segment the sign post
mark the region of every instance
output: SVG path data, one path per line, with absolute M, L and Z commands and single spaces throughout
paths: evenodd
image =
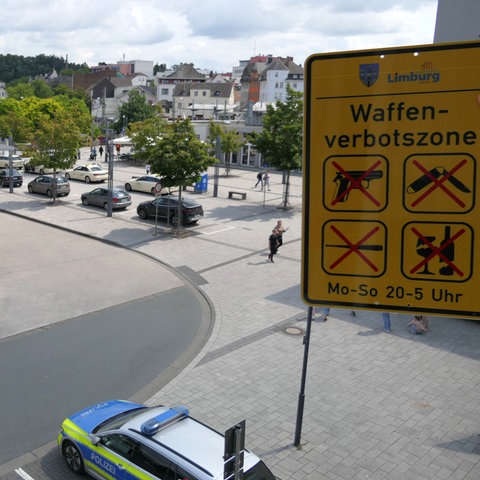
M 382 311 L 423 312 L 438 315 L 473 317 L 480 315 L 477 287 L 480 282 L 480 271 L 476 257 L 480 248 L 475 234 L 480 220 L 476 206 L 477 167 L 480 142 L 480 42 L 471 42 L 313 55 L 306 61 L 305 117 L 303 257 L 302 292 L 306 304 L 374 309 Z

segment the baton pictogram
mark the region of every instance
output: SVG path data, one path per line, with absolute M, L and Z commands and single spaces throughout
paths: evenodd
M 369 248 L 369 245 L 364 245 L 367 240 L 371 237 L 380 229 L 376 226 L 368 232 L 359 240 L 355 243 L 351 242 L 348 238 L 333 225 L 329 226 L 333 232 L 343 241 L 347 250 L 344 254 L 339 257 L 336 261 L 332 263 L 329 267 L 332 270 L 343 261 L 352 254 L 355 253 L 375 272 L 378 272 L 378 267 L 360 250 L 378 250 L 378 248 Z M 377 247 L 376 245 L 373 247 Z

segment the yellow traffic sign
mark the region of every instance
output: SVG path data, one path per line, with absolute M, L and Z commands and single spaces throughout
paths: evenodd
M 302 277 L 302 294 L 306 304 L 411 312 L 418 311 L 435 314 L 474 317 L 480 315 L 480 298 L 476 290 L 480 282 L 480 268 L 475 269 L 476 252 L 480 250 L 475 235 L 480 219 L 475 215 L 478 154 L 480 147 L 480 41 L 312 55 L 306 62 L 305 83 L 304 203 Z

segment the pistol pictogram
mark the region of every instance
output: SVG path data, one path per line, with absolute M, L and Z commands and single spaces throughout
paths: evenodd
M 333 181 L 337 184 L 337 187 L 334 196 L 334 202 L 347 202 L 350 191 L 354 189 L 368 189 L 370 185 L 370 181 L 380 179 L 384 176 L 382 170 L 375 170 L 368 173 L 366 170 L 356 170 L 354 171 L 336 172 L 336 176 Z

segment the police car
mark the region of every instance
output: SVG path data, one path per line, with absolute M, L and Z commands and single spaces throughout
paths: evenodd
M 58 444 L 69 468 L 77 474 L 87 473 L 98 479 L 120 479 L 131 480 L 135 479 L 188 480 L 214 480 L 223 479 L 225 466 L 224 458 L 225 444 L 223 435 L 189 416 L 188 410 L 184 407 L 169 408 L 164 406 L 151 407 L 122 400 L 110 400 L 89 407 L 65 419 L 58 437 Z M 251 452 L 243 449 L 243 479 L 248 480 L 275 480 L 274 476 L 262 461 Z

